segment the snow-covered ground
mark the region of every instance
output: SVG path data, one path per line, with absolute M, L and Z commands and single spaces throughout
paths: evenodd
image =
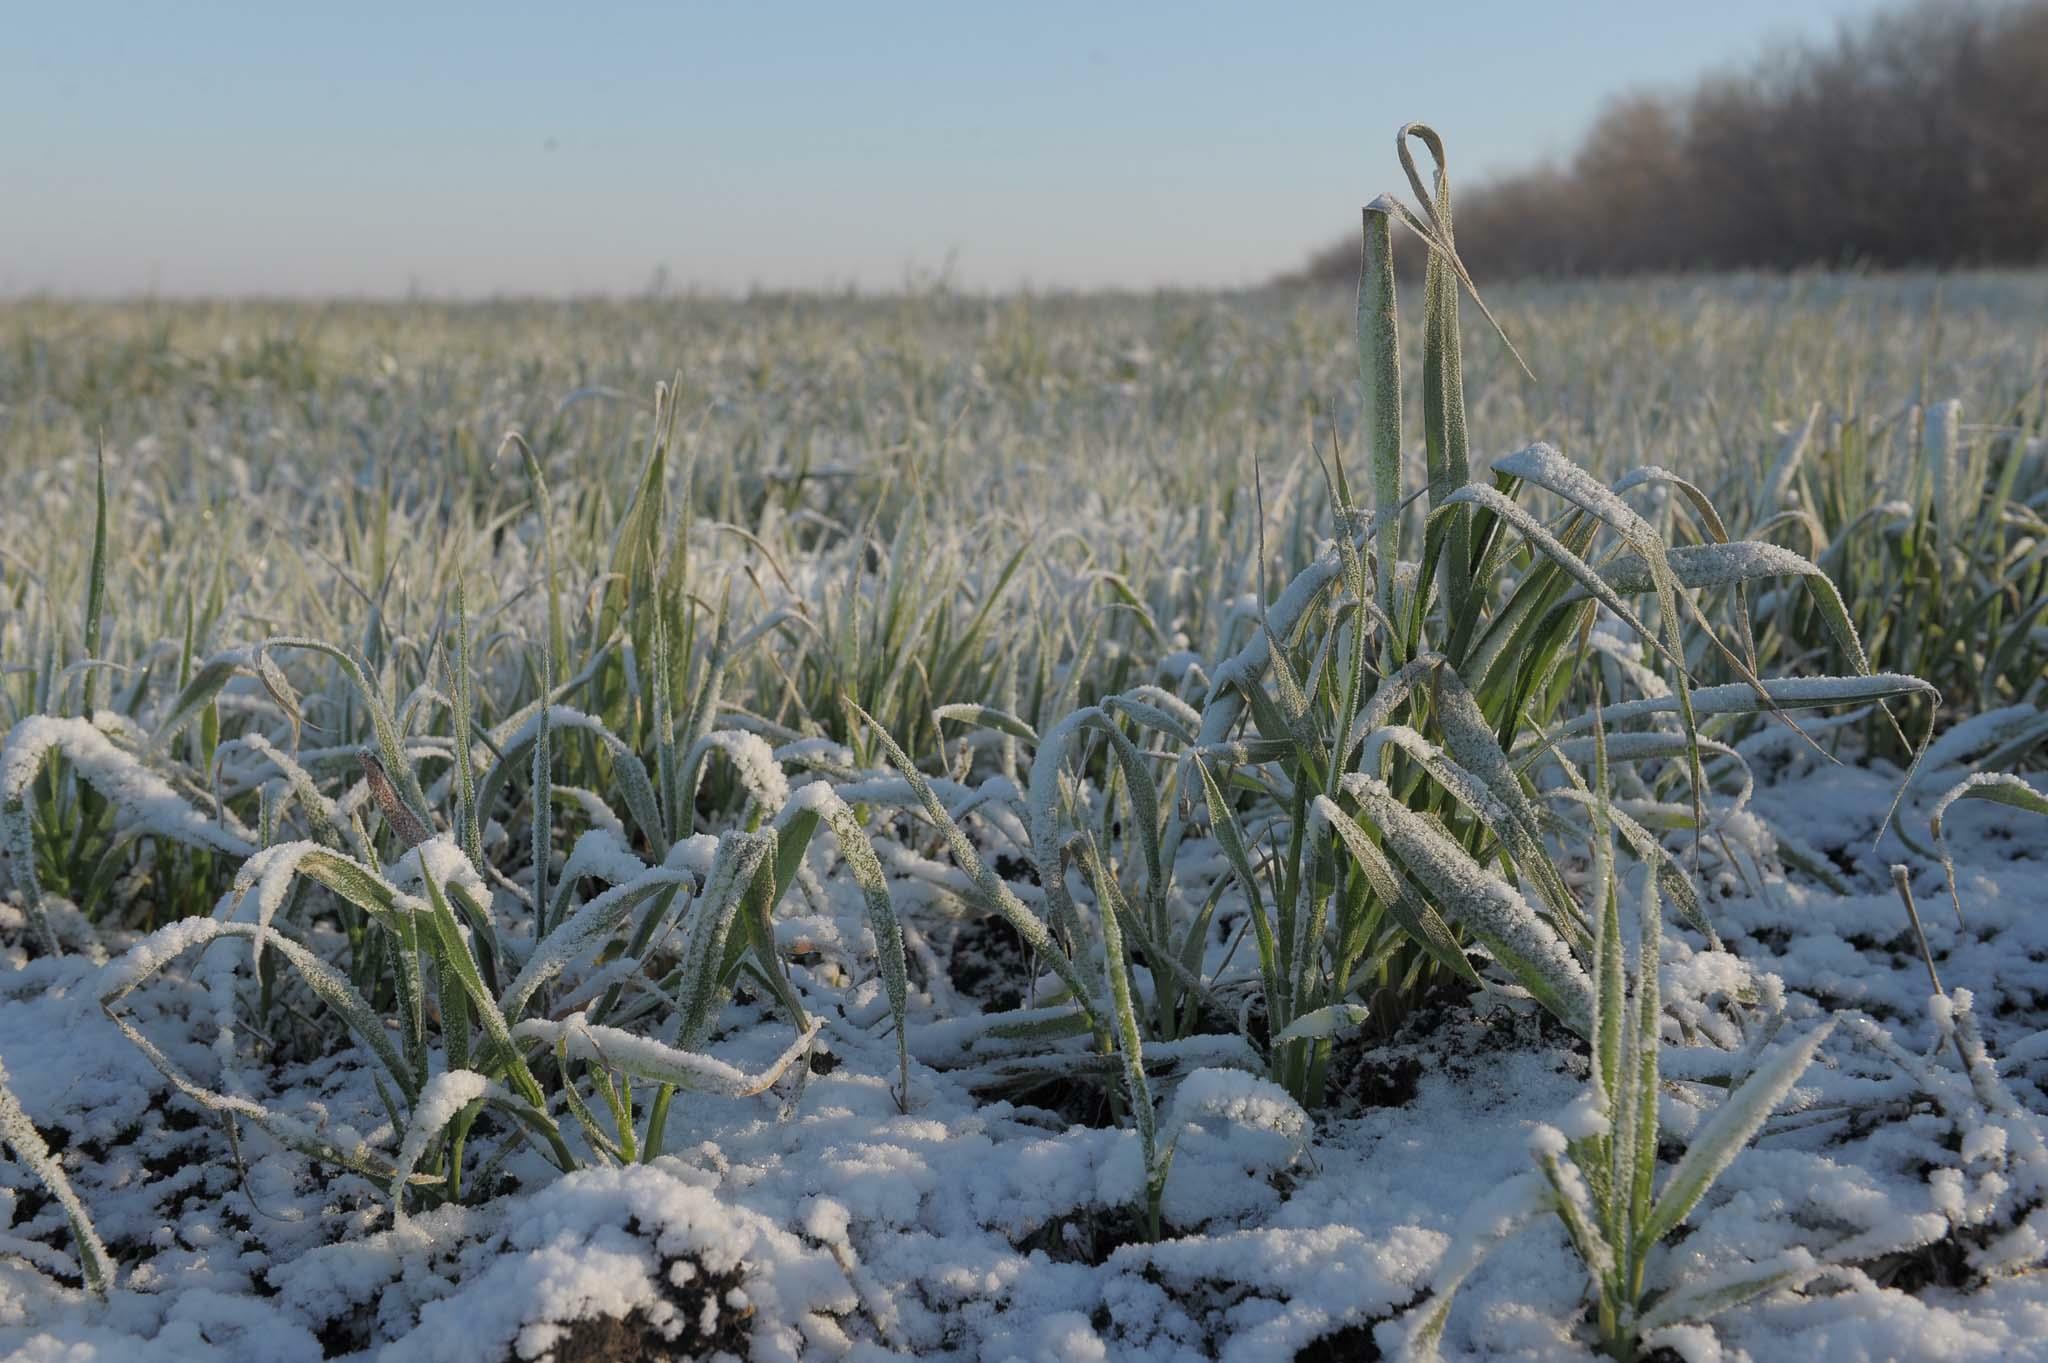
M 1710 1323 L 1650 1339 L 1643 1359 L 2026 1358 L 2048 1332 L 2042 1112 L 2048 1112 L 2048 820 L 1980 797 L 1946 810 L 1957 905 L 1929 821 L 1972 773 L 2044 788 L 2048 455 L 2039 406 L 2044 273 L 1531 283 L 1487 292 L 1531 374 L 1467 311 L 1461 367 L 1474 488 L 1537 551 L 1481 557 L 1499 576 L 1458 609 L 1450 573 L 1414 611 L 1438 481 L 1421 412 L 1382 462 L 1348 296 L 784 299 L 410 306 L 21 303 L 0 308 L 0 1215 L 0 1360 L 1014 1359 L 1347 1359 L 1402 1355 L 1469 1249 L 1542 1187 L 1537 1156 L 1594 1125 L 1586 1025 L 1635 945 L 1645 857 L 1663 869 L 1658 1157 L 1596 1191 L 1607 1234 L 1751 1105 L 1726 1100 L 1827 1037 L 1762 1129 L 1648 1259 L 1646 1288 L 1774 1284 Z M 1449 1357 L 1591 1358 L 1598 1326 L 1577 1249 L 1548 1213 L 1486 1256 L 1455 1297 L 1441 1346 Z M 1170 1164 L 1153 1239 L 1139 1105 L 1145 1087 Z M 1348 500 L 1386 471 L 1410 509 L 1367 528 Z M 1570 610 L 1583 589 L 1601 602 L 1585 633 L 1533 629 L 1541 597 Z M 1263 963 L 1236 850 L 1270 871 Z M 1648 541 L 1664 543 L 1698 614 L 1662 600 Z M 1823 749 L 1758 715 L 1753 669 Z M 1448 977 L 1472 963 L 1490 988 L 1405 987 L 1409 962 Z M 1352 632 L 1383 601 L 1406 667 Z M 1940 732 L 1879 842 L 1923 722 Z M 1606 815 L 1592 793 L 1603 713 L 1615 777 Z M 1597 951 L 1589 909 L 1617 882 L 1617 932 Z M 1940 987 L 1891 877 L 1905 866 Z M 1367 591 L 1333 533 L 1389 571 Z M 1844 711 L 1889 696 L 1905 732 Z M 1703 719 L 1698 783 L 1678 697 Z M 1476 647 L 1454 679 L 1421 651 Z M 1622 812 L 1618 882 L 1597 853 Z M 659 1159 L 625 1148 L 660 1127 Z
M 503 1196 L 393 1219 L 389 1188 L 315 1163 L 181 1098 L 98 1006 L 123 948 L 58 910 L 56 928 L 79 950 L 33 958 L 19 914 L 0 924 L 11 959 L 0 976 L 0 1051 L 13 1089 L 70 1173 L 123 1271 L 104 1306 L 82 1291 L 62 1210 L 19 1165 L 0 1166 L 0 1356 L 30 1361 L 375 1359 L 451 1363 L 680 1357 L 1276 1360 L 1394 1356 L 1461 1219 L 1492 1190 L 1527 1170 L 1532 1126 L 1557 1119 L 1584 1087 L 1584 1048 L 1549 1020 L 1497 998 L 1437 997 L 1392 1032 L 1345 1035 L 1332 1068 L 1332 1104 L 1311 1119 L 1264 1082 L 1223 1072 L 1251 1055 L 1232 1037 L 1173 1056 L 1156 1081 L 1164 1122 L 1187 1118 L 1165 1196 L 1166 1235 L 1146 1244 L 1132 1209 L 1142 1187 L 1137 1134 L 1112 1122 L 1086 1083 L 1002 1088 L 999 1048 L 967 1038 L 959 1019 L 1030 987 L 1015 952 L 932 883 L 891 869 L 912 945 L 911 1088 L 895 1093 L 896 1048 L 859 892 L 825 842 L 810 852 L 825 893 L 777 923 L 799 991 L 824 1028 L 806 1063 L 758 1097 L 680 1094 L 659 1160 L 562 1176 L 529 1151 L 502 1168 Z M 1661 1341 L 1689 1360 L 2048 1359 L 2048 1276 L 2027 1272 L 2047 1249 L 2048 829 L 2014 809 L 1970 802 L 1948 815 L 1964 921 L 1958 924 L 1939 865 L 1873 841 L 1900 778 L 1784 745 L 1760 769 L 1743 848 L 1722 848 L 1702 874 L 1724 951 L 1674 924 L 1666 932 L 1663 1120 L 1670 1157 L 1756 1052 L 1781 987 L 1786 1035 L 1837 1009 L 1844 1014 L 1815 1065 L 1650 1270 L 1694 1277 L 1805 1250 L 1826 1267 L 1815 1277 Z M 123 1002 L 137 1027 L 201 1084 L 246 1091 L 338 1140 L 390 1126 L 358 1051 L 260 1061 L 235 995 L 254 989 L 246 941 L 181 958 Z M 1583 1268 L 1548 1220 L 1494 1252 L 1458 1296 L 1443 1347 L 1449 1356 L 1588 1359 Z M 712 1050 L 742 1071 L 761 1070 L 790 1044 L 790 1030 L 764 1003 L 728 1007 Z M 1960 1008 L 1975 1018 L 2004 1084 L 1991 1094 L 1960 1076 L 1949 1018 Z M 1933 992 L 1887 867 L 1908 860 L 1946 1003 Z M 1784 867 L 1772 828 L 1828 860 L 1847 894 Z M 1921 831 L 1941 780 L 1920 779 L 1898 817 Z

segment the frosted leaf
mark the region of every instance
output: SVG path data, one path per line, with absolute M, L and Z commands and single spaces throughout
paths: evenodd
M 409 1116 L 405 1138 L 396 1157 L 391 1185 L 394 1219 L 402 1219 L 404 1215 L 402 1194 L 429 1145 L 467 1105 L 494 1095 L 510 1103 L 510 1095 L 482 1075 L 468 1070 L 456 1070 L 436 1075 L 426 1083 Z
M 13 1093 L 5 1064 L 0 1062 L 0 1140 L 38 1178 L 63 1209 L 70 1224 L 84 1281 L 96 1296 L 104 1298 L 115 1277 L 114 1263 L 59 1161 L 54 1156 Z
M 634 821 L 657 853 L 665 855 L 668 842 L 653 783 L 638 755 L 599 719 L 573 707 L 553 703 L 547 707 L 545 722 L 551 743 L 560 743 L 563 732 L 580 731 L 591 735 L 608 751 L 624 802 Z M 492 809 L 499 791 L 539 739 L 543 720 L 538 705 L 531 705 L 501 726 L 492 738 L 503 758 L 490 769 L 478 789 L 479 808 Z
M 1817 577 L 1821 570 L 1805 557 L 1776 545 L 1759 541 L 1738 541 L 1671 547 L 1665 554 L 1678 583 L 1688 588 L 1711 589 L 1761 579 L 1786 576 Z M 1601 566 L 1601 576 L 1620 594 L 1639 594 L 1655 589 L 1649 565 L 1639 553 L 1624 553 Z
M 1733 683 L 1693 689 L 1691 696 L 1694 713 L 1698 719 L 1720 714 L 1751 714 L 1774 706 L 1779 709 L 1847 705 L 1911 694 L 1938 695 L 1937 688 L 1918 678 L 1892 672 L 1850 677 L 1771 678 L 1760 681 L 1769 704 L 1758 697 L 1757 688 L 1747 683 Z M 1602 723 L 1612 727 L 1651 717 L 1677 714 L 1680 708 L 1675 698 L 1645 698 L 1606 705 L 1599 716 Z M 1596 716 L 1589 712 L 1571 718 L 1552 733 L 1555 738 L 1591 730 Z
M 1492 462 L 1493 469 L 1549 489 L 1570 500 L 1632 538 L 1656 536 L 1653 528 L 1622 499 L 1547 443 L 1540 442 Z
M 617 930 L 637 906 L 662 891 L 674 892 L 693 883 L 692 875 L 665 867 L 646 870 L 583 903 L 575 913 L 552 929 L 531 953 L 516 978 L 505 989 L 498 1003 L 507 1018 L 517 1018 L 534 992 L 582 953 Z
M 1583 1034 L 1592 1014 L 1592 985 L 1557 931 L 1544 921 L 1512 885 L 1474 861 L 1435 821 L 1406 808 L 1383 782 L 1354 774 L 1343 779 L 1345 790 L 1363 801 L 1368 817 L 1382 829 L 1389 843 L 1436 907 L 1464 924 L 1524 986 L 1530 988 L 1556 1016 Z
M 1434 1360 L 1456 1291 L 1494 1248 L 1526 1227 L 1548 1208 L 1551 1199 L 1541 1179 L 1533 1172 L 1515 1176 L 1483 1193 L 1465 1210 L 1449 1247 L 1439 1261 L 1430 1283 L 1432 1298 L 1408 1313 L 1405 1335 L 1408 1358 L 1420 1361 Z
M 1242 690 L 1260 684 L 1271 663 L 1270 652 L 1265 630 L 1256 630 L 1242 649 L 1212 670 L 1209 696 L 1204 706 L 1198 741 L 1205 746 L 1224 741 L 1246 706 Z M 1337 579 L 1342 570 L 1341 557 L 1333 546 L 1322 551 L 1310 564 L 1299 572 L 1264 611 L 1272 633 L 1283 636 L 1290 633 L 1314 600 Z
M 27 819 L 21 802 L 45 755 L 53 749 L 61 751 L 76 771 L 116 807 L 122 830 L 220 851 L 235 857 L 246 857 L 256 850 L 246 836 L 202 815 L 173 790 L 170 784 L 131 755 L 114 746 L 100 729 L 85 719 L 40 715 L 23 719 L 10 730 L 0 750 L 0 816 L 13 824 Z
M 227 920 L 248 909 L 250 896 L 256 896 L 254 919 L 258 931 L 252 941 L 252 961 L 260 964 L 270 926 L 290 889 L 300 863 L 306 855 L 322 849 L 315 843 L 300 841 L 273 845 L 257 853 L 239 868 L 232 888 L 222 899 L 216 909 L 216 918 Z
M 778 811 L 790 796 L 787 778 L 775 756 L 774 749 L 758 735 L 739 730 L 722 730 L 704 735 L 691 748 L 684 761 L 684 770 L 699 771 L 705 754 L 715 751 L 729 759 L 742 784 L 763 811 Z M 685 800 L 694 798 L 694 792 L 685 791 Z
M 489 891 L 453 837 L 443 834 L 431 838 L 410 849 L 387 869 L 387 876 L 394 886 L 416 886 L 424 890 L 423 870 L 431 875 L 435 884 L 442 887 L 459 886 L 471 895 L 476 903 L 489 904 Z
M 1830 1020 L 1796 1042 L 1786 1044 L 1768 1061 L 1758 1067 L 1693 1136 L 1683 1157 L 1672 1171 L 1651 1212 L 1645 1234 L 1652 1242 L 1660 1240 L 1684 1219 L 1803 1074 L 1834 1025 Z
M 823 1022 L 813 1017 L 807 1029 L 761 1071 L 750 1073 L 716 1058 L 666 1045 L 660 1041 L 616 1028 L 586 1024 L 580 1015 L 560 1022 L 529 1018 L 511 1029 L 515 1040 L 543 1042 L 551 1047 L 565 1043 L 570 1058 L 609 1067 L 636 1077 L 689 1090 L 731 1097 L 753 1096 L 767 1090 L 801 1057 L 807 1053 Z
M 559 881 L 565 890 L 577 880 L 584 878 L 600 880 L 610 885 L 618 885 L 637 878 L 649 869 L 633 851 L 617 828 L 596 827 L 587 831 L 578 838 L 564 864 Z
M 1930 817 L 1930 825 L 1959 925 L 1963 920 L 1955 863 L 1945 835 L 1944 822 L 1950 808 L 1962 799 L 1973 799 L 1997 803 L 2048 817 L 2048 797 L 2015 774 L 2002 772 L 1983 772 L 1974 774 L 1945 793 L 1934 807 Z
M 1942 777 L 1950 768 L 1967 763 L 1974 757 L 2025 730 L 2043 722 L 2043 709 L 2033 704 L 2021 704 L 1983 712 L 1958 722 L 1929 744 L 1922 758 L 1912 788 L 1916 790 Z
M 1809 446 L 1823 409 L 1822 404 L 1816 402 L 1811 406 L 1804 422 L 1786 436 L 1766 483 L 1762 505 L 1763 510 L 1794 504 L 1797 500 L 1791 496 L 1792 486 Z

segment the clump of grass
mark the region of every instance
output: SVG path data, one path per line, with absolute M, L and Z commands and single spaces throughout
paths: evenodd
M 818 831 L 828 826 L 866 900 L 899 1037 L 899 1083 L 908 1093 L 903 946 L 887 884 L 857 816 L 823 786 L 789 794 L 781 767 L 760 737 L 716 723 L 730 628 L 716 609 L 704 641 L 678 560 L 668 554 L 663 475 L 671 428 L 660 423 L 641 481 L 614 538 L 613 563 L 579 629 L 552 630 L 526 660 L 534 698 L 492 722 L 480 715 L 476 652 L 459 580 L 450 640 L 418 658 L 423 681 L 401 701 L 394 694 L 395 655 L 286 635 L 225 652 L 189 672 L 153 732 L 118 719 L 32 717 L 13 727 L 0 754 L 0 815 L 27 907 L 41 903 L 34 834 L 63 828 L 62 811 L 28 801 L 38 781 L 95 795 L 118 842 L 201 849 L 241 861 L 213 916 L 181 919 L 137 941 L 101 978 L 107 1015 L 183 1096 L 226 1117 L 255 1123 L 288 1148 L 388 1185 L 394 1202 L 460 1200 L 522 1143 L 537 1142 L 560 1169 L 655 1158 L 677 1092 L 744 1095 L 763 1091 L 805 1056 L 819 1028 L 792 988 L 771 927 Z M 395 1151 L 337 1142 L 296 1116 L 253 1097 L 231 1067 L 218 1088 L 201 1085 L 132 1021 L 123 1003 L 173 962 L 230 940 L 247 943 L 263 1032 L 313 1015 L 346 1032 L 372 1071 L 399 1143 Z M 185 727 L 215 712 L 241 676 L 259 682 L 268 710 L 287 721 L 295 754 L 256 728 L 208 740 L 214 757 L 257 805 L 254 825 L 169 754 Z M 763 1072 L 747 1075 L 704 1053 L 724 1006 L 743 979 L 776 1003 L 796 1038 Z M 703 865 L 673 855 L 697 824 L 708 759 L 725 756 L 744 807 Z M 295 652 L 335 663 L 341 689 L 305 695 L 277 660 Z M 564 1018 L 554 1004 L 557 976 L 598 965 L 610 983 Z M 296 742 L 313 713 L 365 731 L 369 742 L 309 751 Z M 522 777 L 527 840 L 487 839 Z M 346 958 L 337 965 L 310 946 L 323 919 L 340 929 Z M 496 1149 L 480 1152 L 472 1138 L 486 1110 L 498 1117 Z M 452 738 L 418 731 L 429 707 L 447 712 Z M 541 554 L 552 622 L 559 567 Z M 556 874 L 554 846 L 565 828 L 575 845 Z M 443 654 L 446 693 L 433 688 L 434 655 Z M 546 520 L 545 481 L 534 477 L 535 503 Z M 572 675 L 555 682 L 558 645 Z M 445 769 L 440 780 L 422 781 L 426 761 Z
M 1959 714 L 2041 702 L 2048 656 L 2048 526 L 2043 517 L 2041 473 L 2027 439 L 2040 414 L 2025 403 L 1991 425 L 1966 425 L 1962 402 L 1953 399 L 1909 406 L 1897 413 L 1829 420 L 1818 403 L 1786 435 L 1768 474 L 1744 490 L 1753 535 L 1796 544 L 1835 582 L 1877 666 L 1922 677 L 1938 687 L 1950 710 Z M 1812 603 L 1772 591 L 1757 604 L 1761 650 L 1784 664 L 1841 670 L 1850 660 Z M 1899 735 L 1873 725 L 1868 735 L 1873 751 L 1904 761 Z
M 1414 1313 L 1407 1338 L 1412 1356 L 1433 1359 L 1457 1289 L 1490 1249 L 1545 1213 L 1556 1215 L 1585 1268 L 1601 1347 L 1614 1359 L 1634 1359 L 1645 1335 L 1675 1326 L 1702 1322 L 1743 1302 L 1813 1276 L 1820 1266 L 1805 1251 L 1792 1251 L 1780 1263 L 1753 1266 L 1698 1282 L 1674 1281 L 1652 1288 L 1648 1274 L 1657 1247 L 1683 1222 L 1802 1075 L 1834 1025 L 1826 1022 L 1762 1060 L 1695 1134 L 1659 1191 L 1657 1185 L 1662 1007 L 1658 981 L 1663 911 L 1654 874 L 1641 876 L 1635 968 L 1627 968 L 1619 901 L 1622 891 L 1611 851 L 1597 845 L 1593 898 L 1599 906 L 1590 1035 L 1593 1052 L 1588 1092 L 1568 1119 L 1569 1131 L 1539 1125 L 1530 1142 L 1541 1182 L 1527 1179 L 1503 1197 L 1481 1203 L 1465 1239 L 1448 1251 L 1434 1281 L 1431 1302 Z M 1603 843 L 1613 835 L 1603 750 L 1593 806 Z
M 1043 731 L 988 709 L 971 718 L 1033 751 L 1026 797 L 1031 854 L 1047 906 L 1026 940 L 1055 964 L 1069 1023 L 1125 1055 L 1127 1099 L 1144 1122 L 1142 1047 L 1225 1026 L 1242 1032 L 1278 1082 L 1305 1104 L 1320 1102 L 1333 1032 L 1373 1009 L 1397 1012 L 1440 981 L 1528 995 L 1582 1037 L 1594 1031 L 1595 923 L 1566 871 L 1601 835 L 1585 803 L 1583 735 L 1625 735 L 1615 755 L 1660 802 L 1664 827 L 1697 841 L 1709 835 L 1707 760 L 1732 755 L 1715 733 L 1749 715 L 1931 696 L 1917 678 L 1873 673 L 1836 590 L 1811 562 L 1765 543 L 1729 541 L 1706 495 L 1661 469 L 1636 470 L 1608 488 L 1541 443 L 1494 462 L 1490 480 L 1471 478 L 1457 304 L 1471 277 L 1456 254 L 1441 140 L 1418 125 L 1398 141 L 1420 211 L 1385 196 L 1366 210 L 1357 338 L 1375 505 L 1355 504 L 1341 459 L 1323 465 L 1334 533 L 1328 548 L 1250 615 L 1243 645 L 1176 693 L 1146 686 L 1100 697 Z M 1696 597 L 1754 579 L 1799 578 L 1852 665 L 1848 676 L 1788 679 L 1758 677 L 1746 613 L 1709 618 Z M 1420 536 L 1405 533 L 1399 414 L 1403 405 L 1391 236 L 1398 218 L 1430 252 L 1424 287 L 1423 432 L 1428 471 Z M 1714 938 L 1685 864 L 1645 825 L 1616 809 L 1606 816 L 1691 925 Z M 1713 538 L 1701 545 L 1673 548 L 1622 494 L 1646 486 L 1675 488 Z M 1207 933 L 1225 891 L 1235 890 L 1257 974 L 1230 978 L 1206 961 Z M 1209 837 L 1230 870 L 1200 906 L 1176 900 L 1177 860 Z M 1429 193 L 1406 150 L 1413 136 L 1438 159 Z M 1598 714 L 1590 682 L 1639 695 Z M 926 807 L 959 852 L 967 837 L 936 800 Z M 1018 921 L 1026 910 L 993 885 L 988 903 Z M 1547 525 L 1521 498 L 1546 496 L 1562 517 Z M 1622 626 L 1624 645 L 1594 636 L 1600 614 Z M 1079 871 L 1093 903 L 1068 892 L 1069 867 Z M 1264 1015 L 1263 1035 L 1245 1026 L 1246 999 Z

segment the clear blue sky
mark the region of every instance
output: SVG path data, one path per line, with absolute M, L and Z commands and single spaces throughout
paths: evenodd
M 1605 97 L 1633 87 L 1681 84 L 1705 68 L 1748 63 L 1775 41 L 1831 34 L 1839 18 L 1879 8 L 1873 0 L 1526 0 L 1278 5 L 1008 3 L 676 5 L 95 3 L 91 0 L 0 0 L 0 292 L 465 294 L 638 291 L 664 266 L 674 285 L 890 288 L 948 263 L 963 287 L 1229 285 L 1258 281 L 1348 229 L 1361 202 L 1398 182 L 1391 131 L 1410 117 L 1433 121 L 1450 139 L 1454 173 L 1468 179 L 1567 153 Z

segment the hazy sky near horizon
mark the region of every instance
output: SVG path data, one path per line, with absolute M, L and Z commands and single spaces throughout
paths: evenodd
M 1831 36 L 1839 20 L 1879 9 L 1878 0 L 1719 0 L 1710 6 L 1618 0 L 1467 0 L 1463 3 L 856 5 L 221 4 L 0 3 L 0 293 L 490 295 L 641 291 L 662 271 L 672 288 L 889 288 L 945 270 L 963 288 L 1233 286 L 1266 279 L 1348 230 L 1361 202 L 1400 183 L 1391 134 L 1406 118 L 1432 121 L 1449 140 L 1455 183 L 1567 155 L 1604 99 L 1632 88 L 1682 86 L 1705 69 L 1748 65 L 1775 42 Z

